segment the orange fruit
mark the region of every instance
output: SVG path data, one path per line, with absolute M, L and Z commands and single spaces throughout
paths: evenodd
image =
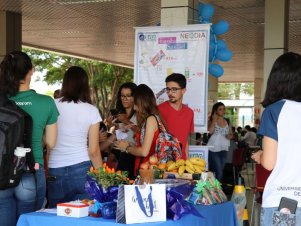
M 166 163 L 158 163 L 160 164 L 156 167 L 161 170 L 165 170 L 166 168 Z

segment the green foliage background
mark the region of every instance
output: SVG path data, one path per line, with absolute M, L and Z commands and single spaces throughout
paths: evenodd
M 219 83 L 218 86 L 218 99 L 223 100 L 237 100 L 241 99 L 241 94 L 244 94 L 250 96 L 254 95 L 254 83 Z M 238 126 L 239 121 L 238 116 L 239 111 L 239 107 L 232 107 L 226 106 L 226 116 L 230 121 L 233 127 L 234 126 Z
M 102 118 L 105 118 L 109 114 L 109 110 L 115 107 L 117 94 L 119 86 L 124 82 L 133 81 L 133 69 L 102 63 L 98 61 L 77 58 L 43 51 L 29 48 L 23 48 L 23 51 L 27 53 L 35 66 L 36 71 L 47 73 L 44 79 L 48 84 L 61 84 L 62 82 L 65 71 L 71 66 L 79 66 L 85 69 L 88 73 L 91 92 L 91 97 L 93 102 L 99 109 Z

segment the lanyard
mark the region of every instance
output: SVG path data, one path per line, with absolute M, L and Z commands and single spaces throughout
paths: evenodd
M 138 203 L 140 208 L 147 217 L 152 217 L 153 213 L 153 211 L 154 207 L 152 197 L 152 186 L 150 186 L 150 193 L 148 195 L 148 199 L 150 210 L 150 215 L 147 214 L 146 209 L 143 203 L 142 197 L 140 192 L 138 186 L 135 186 L 135 189 L 137 197 Z

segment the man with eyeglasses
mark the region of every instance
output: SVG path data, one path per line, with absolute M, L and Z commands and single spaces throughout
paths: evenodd
M 168 96 L 169 100 L 162 103 L 158 106 L 161 114 L 166 123 L 169 132 L 173 135 L 178 138 L 178 139 L 182 145 L 182 158 L 187 160 L 188 156 L 188 138 L 189 134 L 194 132 L 194 114 L 192 109 L 182 103 L 184 95 L 186 91 L 186 79 L 184 75 L 179 73 L 173 73 L 165 78 L 166 86 L 165 90 Z

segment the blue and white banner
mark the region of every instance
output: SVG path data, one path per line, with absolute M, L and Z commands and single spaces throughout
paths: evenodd
M 207 132 L 207 110 L 208 88 L 208 60 L 210 32 L 210 24 L 201 24 L 197 25 L 191 25 L 172 27 L 142 27 L 136 28 L 135 37 L 135 52 L 134 79 L 137 84 L 145 84 L 151 87 L 157 97 L 158 105 L 168 99 L 164 91 L 165 86 L 165 78 L 172 73 L 182 73 L 187 79 L 187 92 L 185 93 L 183 103 L 189 106 L 194 112 L 195 128 L 195 132 Z

